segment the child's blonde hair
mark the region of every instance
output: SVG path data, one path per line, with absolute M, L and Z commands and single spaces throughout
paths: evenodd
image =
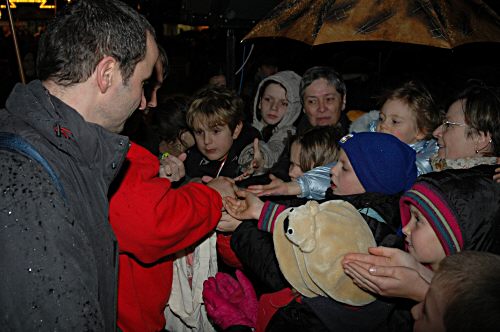
M 329 163 L 337 161 L 339 156 L 339 147 L 338 142 L 342 136 L 341 130 L 336 126 L 323 126 L 319 127 L 315 127 L 301 135 L 296 137 L 292 140 L 292 144 L 299 144 L 301 148 L 299 160 L 299 165 L 302 171 L 305 172 L 317 166 L 323 166 Z
M 433 97 L 425 86 L 420 82 L 411 80 L 405 83 L 400 87 L 385 93 L 380 99 L 383 103 L 389 100 L 399 100 L 405 103 L 416 116 L 417 128 L 426 135 L 424 139 L 428 140 L 433 138 L 432 132 L 441 124 L 442 118 L 435 104 Z
M 199 90 L 194 96 L 191 102 L 188 110 L 186 114 L 186 122 L 193 131 L 203 123 L 212 128 L 218 126 L 228 125 L 229 129 L 233 132 L 238 124 L 242 122 L 244 117 L 244 102 L 236 93 L 229 89 L 222 87 L 211 86 Z

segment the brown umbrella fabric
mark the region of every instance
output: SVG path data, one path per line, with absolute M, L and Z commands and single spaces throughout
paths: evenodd
M 262 37 L 281 37 L 300 41 L 310 45 L 317 45 L 336 42 L 357 41 L 387 41 L 425 45 L 443 48 L 453 48 L 463 44 L 481 42 L 500 42 L 500 17 L 487 4 L 480 0 L 339 0 L 285 0 L 276 7 L 245 36 L 244 40 Z

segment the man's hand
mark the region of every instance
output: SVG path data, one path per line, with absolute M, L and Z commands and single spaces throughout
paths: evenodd
M 240 220 L 255 219 L 259 219 L 264 203 L 258 197 L 251 193 L 241 190 L 235 192 L 239 199 L 228 197 L 224 200 L 224 205 L 227 212 L 233 217 Z
M 232 179 L 225 177 L 218 177 L 214 179 L 210 179 L 208 183 L 207 184 L 208 187 L 210 187 L 215 190 L 219 193 L 222 199 L 226 197 L 236 197 L 235 192 L 238 189 Z M 206 180 L 205 176 L 203 180 Z
M 296 181 L 286 182 L 282 180 L 271 174 L 270 173 L 269 177 L 272 181 L 268 184 L 264 185 L 253 185 L 249 186 L 246 190 L 258 196 L 268 196 L 291 195 L 297 195 L 301 194 L 301 190 L 299 185 Z
M 160 164 L 159 176 L 168 179 L 173 182 L 177 181 L 181 179 L 185 176 L 185 170 L 183 162 L 184 162 L 187 156 L 185 152 L 177 157 L 170 155 L 166 157 L 161 159 Z

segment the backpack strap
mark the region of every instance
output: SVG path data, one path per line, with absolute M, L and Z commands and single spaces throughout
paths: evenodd
M 21 154 L 30 159 L 34 160 L 40 164 L 50 176 L 59 193 L 66 203 L 66 197 L 64 189 L 58 176 L 45 158 L 29 143 L 20 136 L 12 133 L 0 132 L 0 150 L 6 150 L 11 152 L 15 152 Z

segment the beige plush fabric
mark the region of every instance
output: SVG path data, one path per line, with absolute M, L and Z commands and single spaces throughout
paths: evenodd
M 374 301 L 374 297 L 356 286 L 344 272 L 341 263 L 343 256 L 347 253 L 354 252 L 367 253 L 369 248 L 377 245 L 366 222 L 355 208 L 348 202 L 337 200 L 321 203 L 310 201 L 301 207 L 287 209 L 280 214 L 276 223 L 273 236 L 275 249 L 280 267 L 285 277 L 295 289 L 305 296 L 312 297 L 319 295 L 328 296 L 337 301 L 351 305 L 358 306 L 365 305 Z

